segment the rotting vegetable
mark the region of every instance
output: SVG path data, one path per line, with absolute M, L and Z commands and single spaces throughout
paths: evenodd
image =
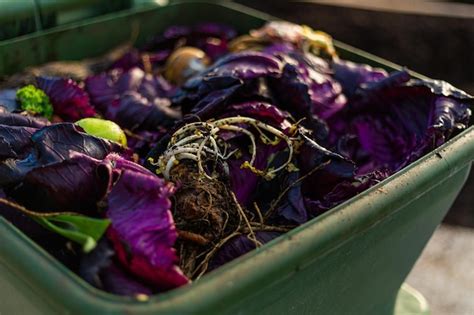
M 166 291 L 197 280 L 203 275 L 323 213 L 388 177 L 443 143 L 469 125 L 473 97 L 442 81 L 413 79 L 407 70 L 389 72 L 340 59 L 328 34 L 286 22 L 272 22 L 241 37 L 230 27 L 213 23 L 170 27 L 140 48 L 122 47 L 101 59 L 80 62 L 60 72 L 50 64 L 0 83 L 0 213 L 84 279 L 96 287 L 120 295 L 149 295 Z

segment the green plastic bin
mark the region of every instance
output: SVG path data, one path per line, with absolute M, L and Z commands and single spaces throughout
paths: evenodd
M 315 219 L 278 238 L 258 249 L 212 272 L 190 285 L 146 299 L 116 296 L 97 290 L 78 277 L 40 248 L 4 219 L 0 218 L 0 314 L 276 314 L 371 315 L 394 314 L 396 297 L 407 275 L 434 231 L 452 204 L 465 182 L 474 157 L 474 127 L 471 127 L 442 146 L 388 179 Z M 260 26 L 273 17 L 232 3 L 210 3 L 182 2 L 159 8 L 133 9 L 38 33 L 0 42 L 0 73 L 12 74 L 28 66 L 55 60 L 80 59 L 100 54 L 138 34 L 137 43 L 142 42 L 148 35 L 160 32 L 168 25 L 208 21 L 223 22 L 234 25 L 241 31 Z M 398 66 L 336 41 L 336 47 L 343 58 L 366 63 L 392 70 Z
M 152 3 L 152 0 L 16 0 L 0 0 L 0 41 L 18 36 L 32 33 L 57 26 L 112 12 L 128 9 L 135 5 Z

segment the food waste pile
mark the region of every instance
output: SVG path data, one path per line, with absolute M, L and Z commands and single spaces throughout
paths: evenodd
M 120 295 L 152 295 L 197 281 L 205 274 L 318 216 L 383 180 L 429 152 L 469 126 L 473 97 L 443 81 L 413 78 L 407 70 L 389 72 L 367 65 L 350 62 L 339 57 L 328 34 L 288 22 L 270 22 L 262 27 L 240 35 L 230 26 L 211 23 L 170 27 L 138 48 L 126 44 L 101 57 L 73 62 L 59 61 L 29 69 L 0 81 L 0 214 L 69 268 L 95 287 Z

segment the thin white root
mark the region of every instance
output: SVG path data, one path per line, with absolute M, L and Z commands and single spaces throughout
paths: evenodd
M 236 126 L 227 125 L 224 125 L 220 126 L 220 129 L 224 130 L 240 132 L 248 136 L 251 142 L 251 157 L 250 164 L 253 165 L 255 161 L 256 157 L 256 143 L 254 135 L 249 131 L 243 128 Z
M 240 149 L 235 149 L 228 153 L 229 145 L 224 139 L 219 137 L 219 131 L 228 131 L 242 134 L 248 137 L 251 144 L 249 149 L 251 156 L 250 161 L 244 162 L 241 166 L 249 169 L 255 173 L 266 178 L 271 178 L 278 172 L 290 165 L 294 152 L 293 140 L 283 132 L 274 127 L 252 118 L 247 117 L 235 116 L 212 121 L 202 122 L 196 122 L 188 124 L 176 131 L 173 135 L 166 151 L 159 157 L 158 161 L 149 161 L 153 165 L 158 167 L 157 173 L 162 173 L 165 178 L 169 179 L 171 169 L 178 164 L 180 160 L 191 160 L 196 162 L 200 174 L 206 178 L 213 179 L 205 170 L 204 163 L 213 161 L 215 167 L 219 162 L 224 166 L 226 160 L 237 153 Z M 287 161 L 275 169 L 265 170 L 257 170 L 254 165 L 257 154 L 256 136 L 248 127 L 254 128 L 258 134 L 259 139 L 265 144 L 270 145 L 277 145 L 282 139 L 286 142 L 288 150 L 288 157 Z M 266 133 L 273 135 L 276 139 L 272 140 Z
M 206 173 L 202 164 L 202 155 L 205 145 L 209 139 L 210 136 L 209 136 L 206 138 L 200 143 L 197 154 L 197 162 L 198 166 L 199 174 L 203 175 L 207 178 L 212 180 L 213 178 Z M 217 159 L 218 152 L 215 152 L 216 157 Z

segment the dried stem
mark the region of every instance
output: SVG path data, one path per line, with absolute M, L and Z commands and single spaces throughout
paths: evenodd
M 208 245 L 210 242 L 210 240 L 199 234 L 188 231 L 181 230 L 177 230 L 178 236 L 180 238 L 184 240 L 192 242 L 202 246 Z
M 283 197 L 287 194 L 289 190 L 301 182 L 306 178 L 311 175 L 315 172 L 323 167 L 327 166 L 331 161 L 331 160 L 328 161 L 320 164 L 304 175 L 300 177 L 293 182 L 284 189 L 277 198 L 272 204 L 270 208 L 265 214 L 265 219 L 268 219 L 273 213 Z
M 262 213 L 257 203 L 255 201 L 253 204 L 259 219 L 260 224 L 263 228 L 264 223 L 264 219 L 262 215 Z
M 193 278 L 197 272 L 201 269 L 200 273 L 196 276 L 196 280 L 198 279 L 207 271 L 209 262 L 216 252 L 226 243 L 232 238 L 241 234 L 240 232 L 233 232 L 222 240 L 212 248 L 212 250 L 208 252 L 202 262 L 197 266 L 192 274 Z
M 80 216 L 83 215 L 78 213 L 72 212 L 51 212 L 47 213 L 37 212 L 30 210 L 15 202 L 0 197 L 0 203 L 4 204 L 28 215 L 34 217 L 52 217 L 60 215 L 76 215 Z
M 264 225 L 256 225 L 256 227 L 252 227 L 252 231 L 257 232 L 278 232 L 285 233 L 291 230 L 292 228 L 276 226 Z M 240 230 L 243 233 L 248 233 L 249 229 L 245 227 Z
M 238 211 L 244 220 L 248 228 L 251 239 L 255 244 L 257 248 L 258 247 L 262 244 L 257 240 L 255 233 L 254 233 L 252 228 L 250 222 L 245 214 L 236 197 L 234 192 L 230 191 L 230 193 L 232 197 Z
M 123 129 L 123 130 L 127 137 L 135 138 L 136 139 L 140 140 L 144 140 L 146 139 L 142 136 L 138 135 L 134 133 L 128 129 Z

